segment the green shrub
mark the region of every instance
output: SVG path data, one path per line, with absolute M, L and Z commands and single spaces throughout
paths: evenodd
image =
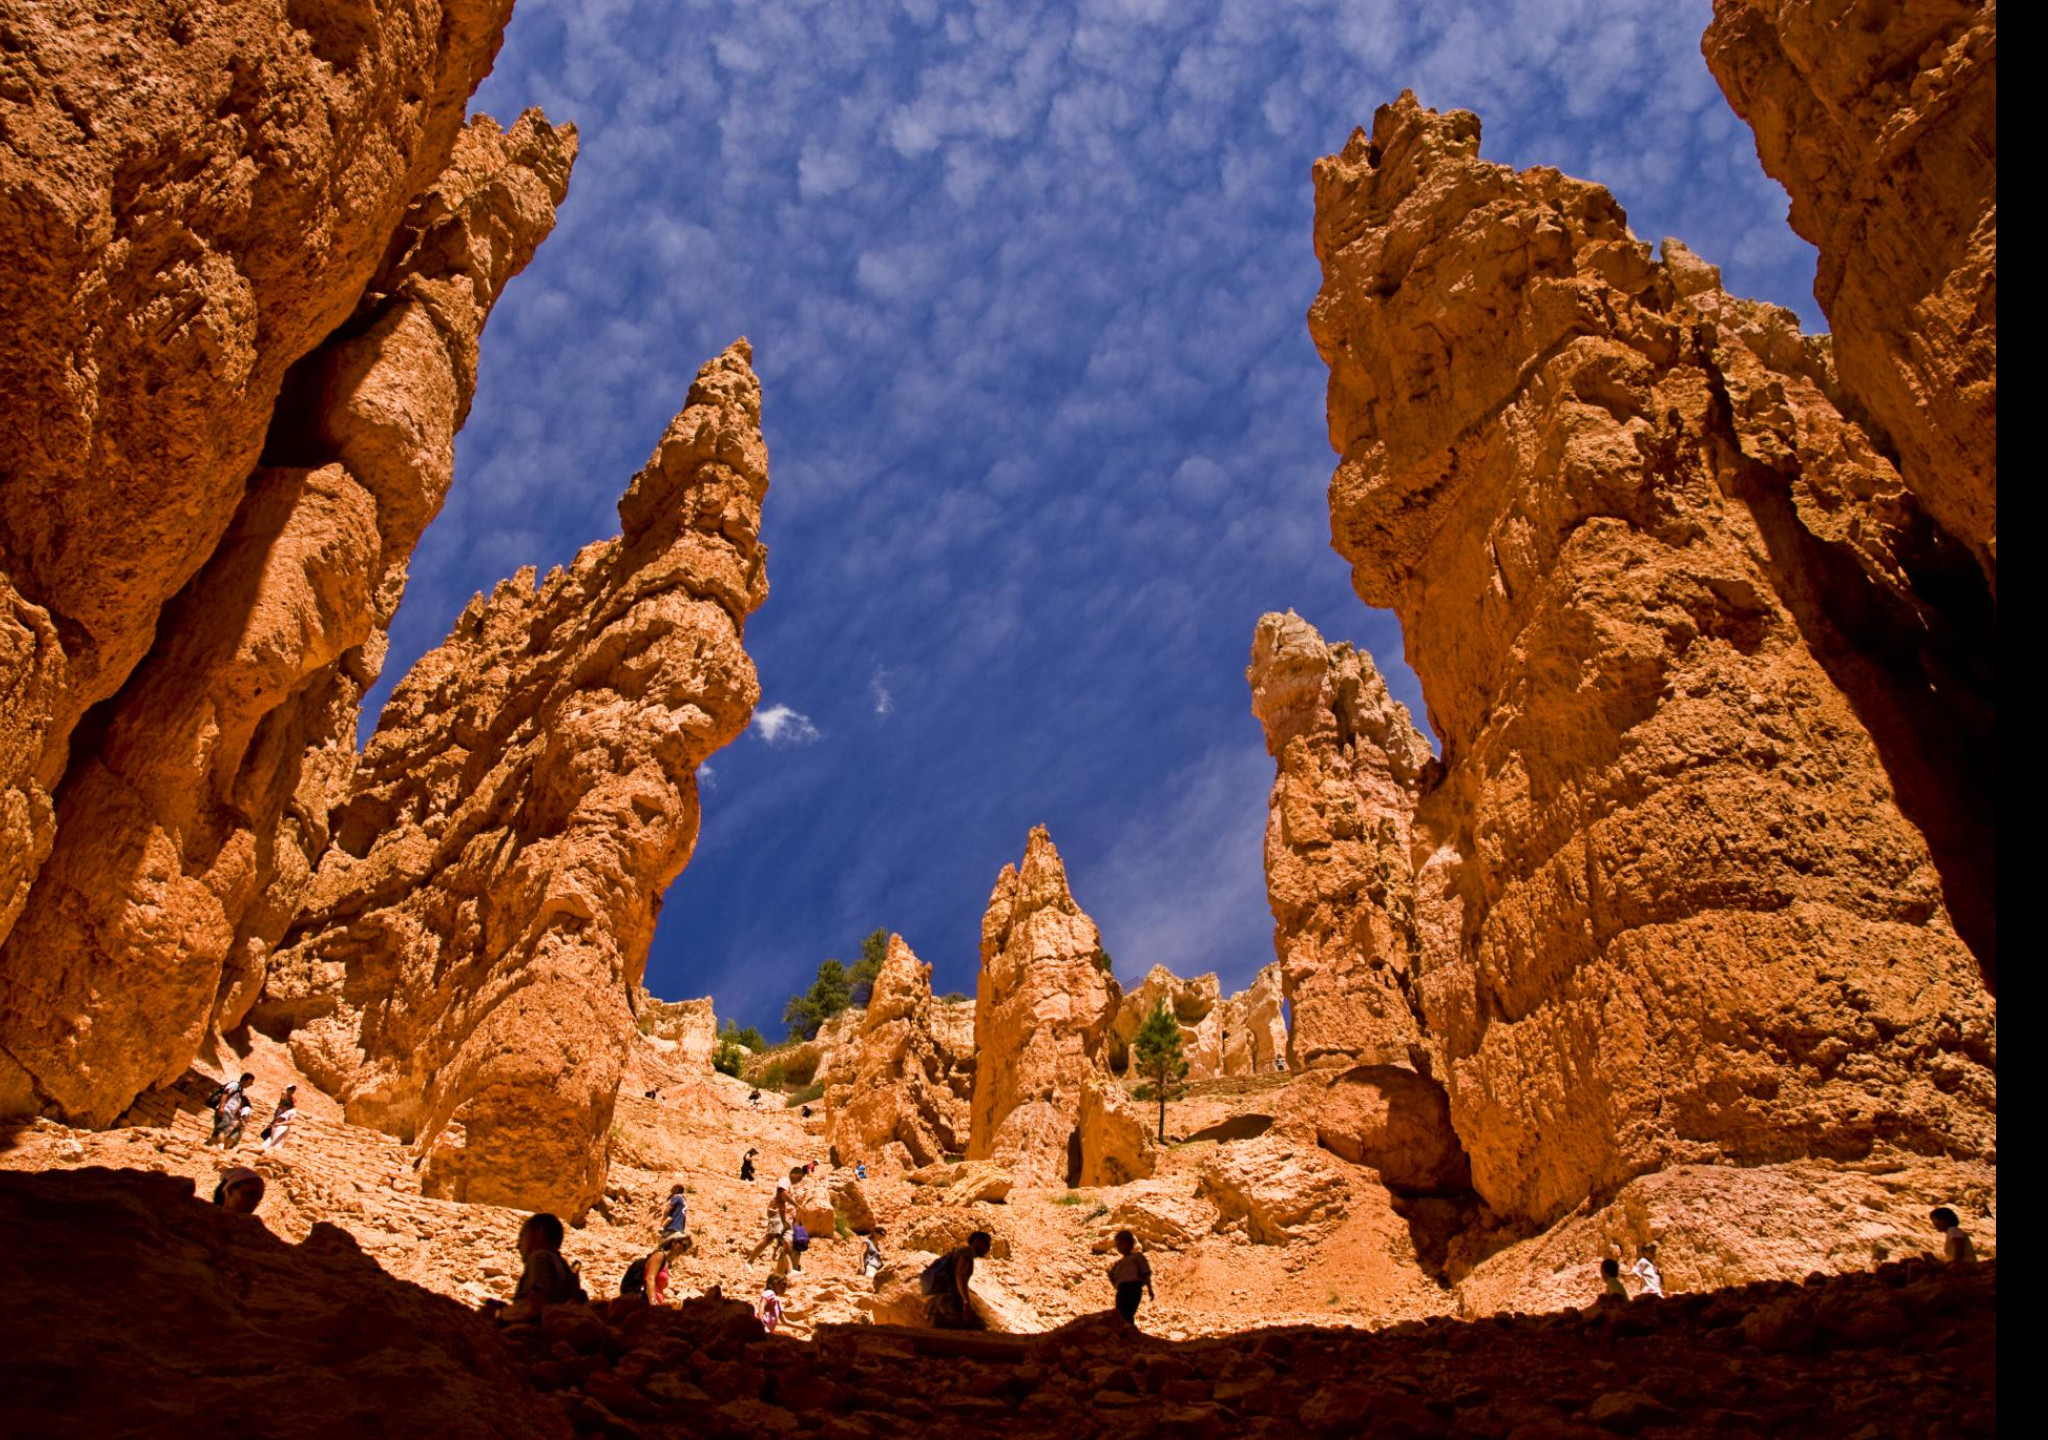
M 740 1074 L 744 1058 L 740 1044 L 730 1036 L 721 1036 L 714 1049 L 712 1061 L 715 1072 L 737 1078 Z
M 1072 1190 L 1054 1199 L 1054 1203 L 1063 1206 L 1076 1206 L 1088 1203 L 1090 1198 Z
M 964 993 L 956 990 L 947 992 L 944 996 L 940 997 L 942 1002 L 950 1004 L 965 1002 L 972 998 Z
M 795 1107 L 820 1100 L 824 1092 L 823 1083 L 812 1083 L 790 1094 L 785 1101 L 786 1107 Z
M 784 1065 L 779 1059 L 768 1065 L 760 1076 L 758 1083 L 761 1087 L 771 1089 L 781 1089 L 784 1083 Z

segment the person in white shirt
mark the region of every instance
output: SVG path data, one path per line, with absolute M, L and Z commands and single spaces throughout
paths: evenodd
M 1641 1293 L 1660 1297 L 1664 1294 L 1660 1272 L 1654 1260 L 1657 1245 L 1650 1243 L 1643 1246 L 1632 1267 L 1633 1272 L 1641 1283 Z
M 1931 1221 L 1943 1237 L 1943 1257 L 1949 1265 L 1973 1264 L 1977 1258 L 1973 1240 L 1961 1226 L 1959 1217 L 1953 1209 L 1943 1206 L 1933 1210 L 1930 1215 Z

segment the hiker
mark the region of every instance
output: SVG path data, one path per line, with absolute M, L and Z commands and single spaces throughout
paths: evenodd
M 1943 1206 L 1930 1211 L 1930 1218 L 1935 1228 L 1943 1237 L 1943 1257 L 1947 1264 L 1954 1265 L 1974 1264 L 1977 1258 L 1973 1240 L 1961 1226 L 1959 1217 L 1953 1209 Z
M 261 1133 L 262 1147 L 266 1152 L 276 1151 L 284 1143 L 296 1114 L 294 1095 L 296 1088 L 294 1084 L 287 1086 L 281 1095 L 271 1117 Z
M 659 1087 L 647 1089 L 643 1097 L 653 1101 L 659 1101 L 661 1097 L 661 1093 Z
M 861 1271 L 865 1278 L 872 1279 L 883 1266 L 883 1259 L 878 1242 L 879 1238 L 884 1232 L 879 1226 L 869 1232 L 865 1238 L 861 1261 Z
M 867 1168 L 863 1160 L 855 1165 L 855 1177 L 857 1181 L 865 1181 L 867 1177 Z
M 763 1290 L 757 1305 L 756 1313 L 765 1333 L 773 1335 L 783 1316 L 784 1304 L 780 1293 L 787 1283 L 780 1273 L 772 1273 L 765 1279 Z
M 261 1175 L 249 1168 L 237 1166 L 229 1169 L 223 1175 L 212 1196 L 212 1203 L 232 1213 L 254 1214 L 266 1192 L 266 1185 Z
M 739 1172 L 739 1178 L 744 1182 L 752 1182 L 755 1177 L 755 1165 L 754 1160 L 757 1150 L 750 1148 L 744 1155 Z
M 785 1178 L 778 1180 L 767 1209 L 765 1236 L 747 1256 L 749 1262 L 755 1259 L 765 1250 L 773 1247 L 777 1250 L 776 1265 L 777 1274 L 789 1266 L 791 1254 L 787 1241 L 794 1218 L 794 1206 L 790 1180 Z
M 931 1263 L 920 1278 L 921 1289 L 930 1297 L 927 1308 L 928 1319 L 935 1328 L 978 1330 L 986 1327 L 972 1306 L 969 1287 L 976 1260 L 988 1255 L 993 1239 L 987 1231 L 978 1230 L 969 1235 L 968 1242 Z
M 559 1252 L 565 1233 L 562 1220 L 550 1212 L 534 1212 L 523 1222 L 518 1237 L 518 1249 L 524 1263 L 512 1302 L 498 1317 L 508 1323 L 538 1320 L 547 1305 L 582 1302 L 588 1298 L 579 1276 Z
M 214 1110 L 213 1128 L 206 1145 L 220 1144 L 232 1150 L 240 1144 L 242 1126 L 251 1109 L 246 1093 L 255 1080 L 253 1074 L 244 1072 L 234 1083 L 223 1083 L 212 1092 L 207 1102 Z
M 761 1097 L 761 1091 L 757 1088 L 752 1090 L 749 1096 L 749 1103 L 751 1107 L 758 1109 Z
M 1641 1284 L 1641 1293 L 1659 1297 L 1664 1296 L 1661 1274 L 1654 1260 L 1657 1246 L 1653 1243 L 1647 1243 L 1642 1246 L 1638 1256 L 1631 1268 Z
M 667 1303 L 671 1264 L 689 1250 L 690 1244 L 688 1237 L 680 1234 L 670 1234 L 647 1256 L 631 1263 L 621 1279 L 620 1294 L 622 1298 L 631 1295 L 642 1295 L 652 1304 L 659 1305 Z
M 800 1114 L 801 1118 L 807 1120 L 811 1117 L 811 1107 L 807 1104 L 801 1107 Z
M 687 1231 L 687 1202 L 684 1185 L 676 1183 L 672 1187 L 666 1203 L 666 1213 L 662 1228 L 662 1236 L 683 1236 Z
M 1620 1277 L 1620 1269 L 1618 1260 L 1612 1256 L 1601 1259 L 1599 1270 L 1602 1280 L 1602 1297 L 1629 1298 L 1627 1289 Z
M 1152 1273 L 1148 1258 L 1137 1250 L 1134 1233 L 1127 1229 L 1118 1231 L 1113 1240 L 1120 1258 L 1110 1268 L 1108 1276 L 1115 1289 L 1115 1309 L 1125 1322 L 1133 1324 L 1141 1299 L 1147 1295 L 1156 1303 L 1156 1292 L 1153 1288 Z

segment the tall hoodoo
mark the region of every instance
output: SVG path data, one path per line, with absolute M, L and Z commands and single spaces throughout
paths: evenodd
M 640 978 L 662 892 L 688 860 L 699 822 L 695 769 L 747 725 L 759 688 L 741 640 L 745 618 L 767 595 L 759 515 L 768 480 L 758 387 L 744 340 L 702 367 L 679 414 L 619 505 L 623 534 L 587 548 L 535 589 L 531 569 L 471 602 L 446 644 L 422 658 L 396 690 L 362 756 L 302 916 L 274 959 L 257 1023 L 291 1031 L 293 1057 L 358 1120 L 410 1139 L 424 1156 L 430 1194 L 580 1214 L 602 1191 L 611 1113 L 632 1022 L 627 997 Z
M 0 1114 L 44 1110 L 104 1123 L 145 1087 L 181 1074 L 208 1025 L 247 1007 L 266 942 L 283 928 L 336 794 L 332 737 L 353 734 L 355 697 L 374 674 L 410 544 L 446 487 L 432 454 L 467 409 L 476 331 L 502 285 L 551 227 L 575 144 L 534 115 L 504 136 L 486 119 L 463 129 L 463 109 L 494 55 L 511 0 L 408 0 L 342 16 L 281 0 L 122 10 L 58 3 L 11 12 L 0 96 L 0 211 L 0 499 L 0 943 L 0 1013 Z M 403 467 L 368 465 L 327 428 L 368 399 L 418 434 Z M 357 349 L 356 381 L 377 370 L 384 394 L 294 384 L 380 326 L 396 327 L 388 354 Z
M 995 1160 L 1009 1167 L 1018 1186 L 1042 1188 L 1086 1183 L 1097 1168 L 1083 1149 L 1082 1098 L 1087 1090 L 1094 1112 L 1088 1133 L 1110 1133 L 1106 1117 L 1121 1106 L 1106 1085 L 1108 1044 L 1121 996 L 1095 925 L 1073 899 L 1061 858 L 1043 825 L 1031 830 L 1021 865 L 1002 868 L 983 921 L 974 1028 L 977 1054 L 967 1158 Z M 1144 1173 L 1150 1166 L 1125 1163 L 1121 1168 Z
M 1735 111 L 1751 124 L 1764 168 L 1791 196 L 1790 224 L 1820 250 L 1814 292 L 1830 324 L 1841 386 L 1894 444 L 1904 481 L 1938 522 L 1967 546 L 1996 590 L 1996 0 L 1925 0 L 1907 6 L 1875 0 L 1821 6 L 1785 0 L 1717 0 L 1702 50 Z
M 1542 168 L 1519 173 L 1480 159 L 1477 116 L 1429 112 L 1406 94 L 1315 169 L 1317 246 L 1325 278 L 1309 319 L 1330 374 L 1333 534 L 1363 600 L 1397 610 L 1442 743 L 1444 772 L 1418 805 L 1416 993 L 1478 1191 L 1500 1213 L 1543 1222 L 1634 1175 L 1683 1161 L 1990 1153 L 1995 1143 L 1993 1010 L 1975 959 L 1951 926 L 1927 843 L 1903 814 L 1866 715 L 1886 704 L 1890 680 L 1861 670 L 1831 606 L 1915 608 L 1911 579 L 1890 544 L 1907 497 L 1892 467 L 1838 408 L 1825 345 L 1802 339 L 1785 311 L 1728 298 L 1711 270 L 1672 244 L 1659 262 L 1605 190 Z
M 951 1031 L 930 991 L 931 966 L 919 961 L 901 937 L 893 935 L 841 1072 L 824 1094 L 830 1140 L 844 1162 L 890 1163 L 911 1169 L 966 1149 L 974 1059 L 972 1046 L 955 1050 Z
M 1423 1043 L 1417 1018 L 1415 901 L 1411 834 L 1418 793 L 1433 767 L 1431 750 L 1401 704 L 1392 698 L 1370 658 L 1347 644 L 1327 645 L 1313 626 L 1291 611 L 1259 620 L 1247 674 L 1254 711 L 1278 766 L 1265 841 L 1265 868 L 1281 974 L 1292 1020 L 1288 1054 L 1294 1068 L 1421 1062 Z

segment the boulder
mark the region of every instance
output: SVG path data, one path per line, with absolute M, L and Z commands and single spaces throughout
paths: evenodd
M 1321 1232 L 1348 1212 L 1350 1196 L 1338 1162 L 1317 1147 L 1293 1145 L 1275 1137 L 1219 1147 L 1202 1165 L 1198 1193 L 1214 1205 L 1218 1214 L 1217 1229 L 1240 1228 L 1253 1243 L 1278 1245 Z
M 1146 1121 L 1115 1081 L 1106 1076 L 1092 1075 L 1083 1078 L 1078 1118 L 1079 1143 L 1082 1162 L 1074 1184 L 1090 1187 L 1123 1185 L 1150 1176 L 1154 1171 L 1156 1145 Z
M 1448 1098 L 1436 1081 L 1401 1068 L 1363 1065 L 1341 1073 L 1323 1091 L 1314 1116 L 1315 1140 L 1324 1148 L 1353 1163 L 1374 1169 L 1388 1188 L 1400 1193 L 1447 1194 L 1470 1189 L 1470 1164 L 1452 1126 Z

